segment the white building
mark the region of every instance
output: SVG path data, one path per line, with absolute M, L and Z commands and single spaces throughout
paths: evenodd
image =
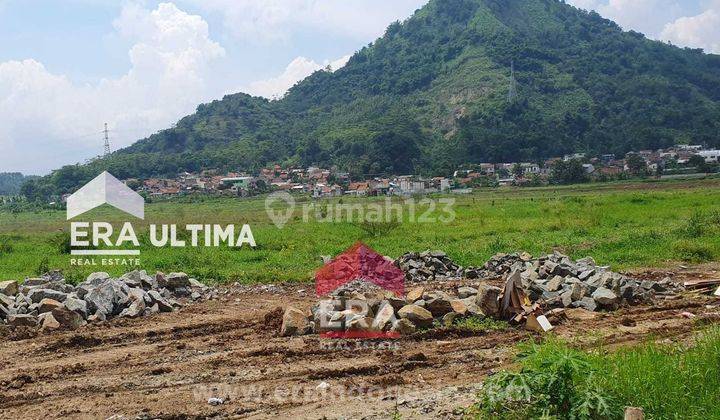
M 717 163 L 720 159 L 720 150 L 704 150 L 698 152 L 698 155 L 704 158 L 706 163 Z

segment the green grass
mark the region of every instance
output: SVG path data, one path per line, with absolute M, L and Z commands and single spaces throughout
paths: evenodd
M 481 318 L 474 316 L 464 318 L 456 319 L 453 325 L 457 328 L 477 332 L 499 331 L 508 329 L 510 327 L 507 322 L 486 317 Z
M 478 403 L 471 411 L 479 418 L 521 419 L 526 418 L 622 418 L 624 407 L 643 407 L 647 419 L 701 419 L 720 418 L 720 337 L 720 327 L 711 327 L 698 335 L 692 345 L 663 345 L 652 343 L 613 352 L 596 351 L 589 353 L 571 348 L 565 343 L 552 338 L 540 345 L 530 344 L 524 346 L 519 360 L 520 370 L 499 373 L 487 381 Z
M 397 257 L 408 251 L 443 249 L 462 266 L 481 265 L 495 253 L 523 250 L 538 254 L 558 249 L 576 258 L 592 255 L 601 264 L 620 269 L 667 265 L 678 261 L 697 262 L 716 260 L 720 254 L 720 179 L 598 184 L 571 187 L 483 190 L 468 196 L 458 196 L 455 208 L 457 216 L 451 223 L 411 223 L 407 221 L 397 224 L 304 221 L 299 209 L 282 231 L 273 225 L 266 214 L 264 198 L 239 200 L 230 198 L 186 199 L 169 202 L 154 202 L 147 205 L 145 221 L 133 221 L 141 242 L 141 265 L 146 270 L 183 271 L 202 280 L 256 282 L 309 281 L 320 264 L 320 255 L 336 255 L 358 241 L 363 241 L 386 256 Z M 120 267 L 70 267 L 67 243 L 69 226 L 63 211 L 0 213 L 0 279 L 19 279 L 36 274 L 44 268 L 62 269 L 70 279 L 79 280 L 96 270 L 118 274 L 128 269 Z M 202 248 L 156 248 L 148 244 L 148 223 L 174 223 L 182 226 L 193 223 L 250 224 L 258 245 L 256 249 Z M 92 219 L 119 223 L 132 218 L 110 208 L 99 208 L 88 215 Z M 342 203 L 367 205 L 378 201 L 373 199 L 345 199 Z M 418 216 L 428 209 L 425 203 L 416 209 Z M 321 206 L 339 203 L 335 200 L 320 202 Z M 433 213 L 435 218 L 442 214 L 439 205 Z M 410 209 L 406 205 L 403 210 L 406 217 Z

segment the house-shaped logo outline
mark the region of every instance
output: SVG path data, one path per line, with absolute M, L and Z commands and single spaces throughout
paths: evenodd
M 122 211 L 140 219 L 144 219 L 144 198 L 106 171 L 105 171 L 67 198 L 67 220 L 72 219 L 98 207 L 104 204 L 108 204 Z

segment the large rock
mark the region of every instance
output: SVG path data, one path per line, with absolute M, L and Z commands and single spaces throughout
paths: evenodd
M 580 300 L 575 302 L 573 302 L 572 306 L 578 308 L 582 308 L 589 311 L 595 311 L 597 308 L 597 304 L 595 300 L 593 298 L 589 297 L 584 297 Z
M 433 316 L 431 312 L 426 309 L 416 305 L 406 305 L 398 311 L 398 315 L 403 319 L 407 319 L 411 322 L 418 327 L 431 327 L 433 323 Z
M 88 319 L 88 306 L 86 301 L 70 296 L 65 300 L 64 305 L 67 309 L 75 312 L 81 315 L 84 319 Z
M 500 307 L 499 297 L 502 292 L 500 288 L 488 285 L 482 285 L 479 290 L 476 300 L 476 304 L 485 315 L 495 317 L 499 315 Z
M 467 315 L 478 317 L 484 317 L 485 315 L 477 304 L 475 295 L 461 300 L 464 304 L 467 310 Z
M 599 287 L 601 288 L 596 289 L 592 296 L 595 301 L 599 305 L 606 307 L 614 306 L 618 304 L 620 300 L 618 296 L 612 291 L 603 287 Z
M 180 272 L 181 273 L 171 273 L 165 276 L 159 277 L 158 280 L 159 286 L 174 290 L 182 288 L 189 288 L 191 285 L 188 275 L 184 273 Z
M 450 302 L 453 311 L 450 313 L 454 313 L 460 316 L 464 316 L 468 314 L 468 308 L 464 301 L 459 299 L 455 299 Z
M 434 317 L 441 317 L 448 313 L 452 312 L 453 308 L 451 303 L 451 299 L 449 295 L 443 292 L 439 291 L 436 291 L 427 293 L 422 297 L 425 302 L 425 309 L 429 310 Z
M 545 289 L 550 292 L 554 292 L 559 290 L 565 281 L 564 277 L 559 276 L 555 276 L 545 285 Z
M 104 280 L 110 279 L 110 275 L 108 273 L 104 272 L 94 272 L 96 273 L 91 273 L 87 278 L 85 282 L 87 284 L 91 285 L 96 286 L 104 282 L 106 281 Z
M 372 323 L 372 329 L 379 331 L 386 331 L 392 327 L 395 313 L 394 309 L 389 302 L 383 302 L 380 307 Z
M 18 282 L 13 280 L 9 280 L 11 281 L 4 281 L 0 282 L 0 294 L 2 294 L 8 296 L 13 296 L 17 295 L 19 289 L 18 288 Z
M 14 327 L 33 327 L 31 328 L 37 327 L 38 323 L 38 319 L 35 315 L 25 314 L 17 314 L 13 315 L 7 315 L 7 325 Z
M 100 312 L 107 317 L 119 314 L 130 302 L 128 295 L 129 288 L 123 283 L 116 280 L 108 279 L 93 289 L 86 295 L 84 299 L 87 303 L 89 312 L 92 313 Z
M 55 300 L 59 302 L 64 302 L 67 297 L 66 293 L 50 289 L 38 288 L 30 290 L 27 296 L 32 303 L 38 303 L 44 299 L 51 299 Z
M 60 323 L 55 319 L 51 312 L 46 312 L 39 315 L 38 319 L 41 327 L 41 331 L 46 332 L 57 330 L 61 327 Z
M 51 311 L 52 316 L 56 319 L 59 324 L 64 327 L 69 329 L 74 330 L 81 327 L 86 324 L 86 323 L 82 316 L 76 312 L 69 310 L 64 307 L 56 308 Z
M 412 303 L 416 302 L 416 301 L 421 299 L 425 291 L 425 287 L 416 287 L 407 292 L 406 298 L 407 302 Z
M 148 296 L 151 298 L 154 305 L 158 305 L 159 312 L 172 312 L 173 308 L 172 303 L 167 300 L 157 291 L 153 290 L 148 292 Z
M 39 302 L 38 313 L 42 314 L 44 313 L 53 311 L 55 309 L 64 307 L 64 304 L 58 301 L 49 298 L 45 298 Z
M 144 299 L 137 299 L 133 300 L 129 307 L 128 307 L 121 312 L 119 316 L 121 317 L 136 318 L 141 316 L 144 314 L 146 307 Z
M 303 311 L 289 306 L 284 313 L 280 333 L 281 336 L 286 337 L 296 335 L 304 335 L 310 332 L 310 323 L 306 315 Z

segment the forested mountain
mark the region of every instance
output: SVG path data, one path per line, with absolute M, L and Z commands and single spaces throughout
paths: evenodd
M 197 112 L 180 120 L 176 125 L 89 165 L 65 167 L 44 180 L 45 190 L 64 191 L 75 187 L 105 169 L 122 178 L 166 175 L 209 168 L 254 170 L 269 163 L 336 165 L 358 176 L 391 173 L 447 174 L 459 164 L 486 161 L 530 161 L 570 152 L 621 153 L 635 149 L 654 149 L 687 142 L 716 145 L 720 142 L 720 56 L 649 40 L 637 32 L 623 32 L 619 26 L 593 12 L 581 11 L 559 0 L 433 0 L 406 21 L 392 24 L 381 38 L 356 53 L 345 67 L 336 71 L 319 71 L 293 87 L 282 100 L 271 101 L 238 93 L 198 107 Z M 514 65 L 516 83 L 512 82 L 511 69 Z

